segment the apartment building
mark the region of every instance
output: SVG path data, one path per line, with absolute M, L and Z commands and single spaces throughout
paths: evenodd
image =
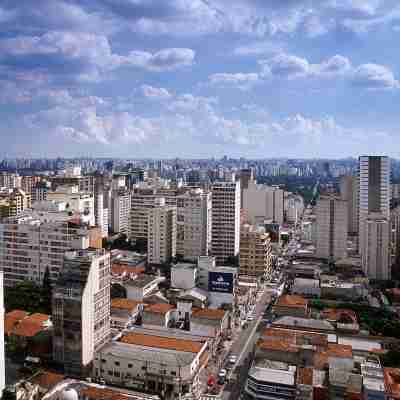
M 245 211 L 249 223 L 254 224 L 262 223 L 266 220 L 270 220 L 280 225 L 284 223 L 284 190 L 277 187 L 258 184 L 255 180 L 250 180 L 248 183 L 248 187 L 243 192 L 243 208 Z
M 197 260 L 198 256 L 208 255 L 211 249 L 211 216 L 212 212 L 211 193 L 200 189 L 194 189 L 177 197 L 177 254 L 181 256 L 186 260 Z
M 115 233 L 121 233 L 128 234 L 129 228 L 129 216 L 131 205 L 131 193 L 124 189 L 116 191 L 112 191 L 111 198 L 111 231 Z
M 359 208 L 359 178 L 355 176 L 351 176 L 347 175 L 340 178 L 340 193 L 342 200 L 347 201 L 348 229 L 348 234 L 358 234 L 359 217 L 358 212 L 359 214 L 358 206 Z
M 20 179 L 20 177 L 16 174 L 15 173 L 1 172 L 0 175 L 0 188 L 13 189 L 19 187 Z
M 177 210 L 176 206 L 167 206 L 164 198 L 158 198 L 155 202 L 155 206 L 149 210 L 148 217 L 148 241 L 147 245 L 148 261 L 151 264 L 163 264 L 171 261 L 172 258 L 176 256 L 176 218 Z
M 18 282 L 25 280 L 32 280 L 41 285 L 46 270 L 48 267 L 52 281 L 57 279 L 63 264 L 63 256 L 65 251 L 73 249 L 81 249 L 89 247 L 89 235 L 87 227 L 73 220 L 66 211 L 57 211 L 31 210 L 19 216 L 5 218 L 0 224 L 0 265 L 4 273 L 4 282 L 6 286 L 13 286 Z
M 268 278 L 270 276 L 272 271 L 272 251 L 270 238 L 268 233 L 266 233 L 264 228 L 255 228 L 253 225 L 242 225 L 241 232 L 240 243 L 239 274 L 244 275 Z
M 3 271 L 0 271 L 0 394 L 1 396 L 5 387 L 5 346 L 4 342 L 5 328 L 4 323 L 5 319 L 4 310 L 4 288 Z
M 149 333 L 132 333 L 124 334 L 118 341 L 112 341 L 97 352 L 93 365 L 94 377 L 105 379 L 106 383 L 161 395 L 165 398 L 171 398 L 186 394 L 190 394 L 197 397 L 200 393 L 202 381 L 200 375 L 208 360 L 207 342 L 202 342 L 172 337 L 167 337 Z
M 89 249 L 65 253 L 63 268 L 53 292 L 52 303 L 53 312 L 52 319 L 54 327 L 53 344 L 53 356 L 54 360 L 64 366 L 65 373 L 74 376 L 87 376 L 90 372 L 95 353 L 110 340 L 110 255 L 103 249 Z
M 317 204 L 316 218 L 317 226 L 317 230 L 316 253 L 317 257 L 323 258 L 329 260 L 335 260 L 346 257 L 347 253 L 347 241 L 348 221 L 347 214 L 348 210 L 347 205 L 347 201 L 341 200 L 340 198 L 332 196 L 321 196 Z
M 240 248 L 240 182 L 221 182 L 213 184 L 211 188 L 212 192 L 212 228 L 211 251 L 213 256 L 215 256 L 217 265 L 222 265 L 227 263 L 233 257 L 238 255 Z

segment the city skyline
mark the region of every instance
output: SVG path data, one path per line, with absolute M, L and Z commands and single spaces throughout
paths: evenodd
M 174 153 L 181 158 L 200 158 L 230 154 L 234 157 L 259 158 L 279 157 L 336 158 L 380 153 L 398 158 L 396 130 L 400 80 L 400 61 L 397 55 L 396 38 L 400 33 L 400 7 L 394 0 L 300 0 L 296 1 L 224 0 L 122 0 L 115 2 L 104 0 L 66 0 L 33 2 L 29 1 L 15 2 L 7 0 L 0 5 L 0 18 L 3 28 L 0 37 L 0 99 L 3 122 L 0 132 L 3 142 L 0 157 L 52 157 L 65 156 L 165 158 Z

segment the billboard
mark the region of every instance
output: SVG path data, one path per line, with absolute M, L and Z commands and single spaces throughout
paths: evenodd
M 209 286 L 208 290 L 211 292 L 228 293 L 233 293 L 233 288 L 234 274 L 225 272 L 209 272 Z

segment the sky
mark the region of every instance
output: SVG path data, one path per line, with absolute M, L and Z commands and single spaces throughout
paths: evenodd
M 364 154 L 386 154 L 396 158 L 400 157 L 400 137 L 398 130 L 400 115 L 400 2 L 396 0 L 14 0 L 0 0 L 0 157 L 57 157 L 194 158 L 228 156 L 254 158 L 285 157 L 339 158 Z

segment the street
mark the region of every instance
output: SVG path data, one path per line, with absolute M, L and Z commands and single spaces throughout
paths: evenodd
M 259 337 L 262 326 L 261 321 L 266 306 L 271 300 L 271 293 L 266 291 L 265 291 L 256 305 L 256 319 L 251 323 L 249 323 L 248 327 L 242 331 L 236 341 L 232 345 L 231 350 L 228 356 L 234 355 L 237 356 L 237 362 L 231 370 L 232 377 L 225 386 L 222 395 L 222 400 L 238 400 L 241 391 L 244 386 L 251 363 L 252 352 L 255 344 Z

